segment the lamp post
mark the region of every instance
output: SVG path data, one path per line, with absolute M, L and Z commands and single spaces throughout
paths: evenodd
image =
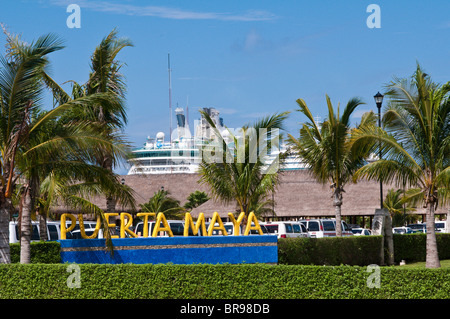
M 377 92 L 377 93 L 374 97 L 375 102 L 378 109 L 378 125 L 381 129 L 381 108 L 384 96 L 379 92 Z M 380 178 L 380 207 L 381 209 L 384 207 L 383 202 L 383 192 L 382 181 Z M 382 157 L 381 143 L 380 141 L 379 158 L 380 161 Z

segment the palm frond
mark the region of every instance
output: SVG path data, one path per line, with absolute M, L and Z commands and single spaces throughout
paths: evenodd
M 238 136 L 229 131 L 229 135 L 226 139 L 217 128 L 214 122 L 206 112 L 200 111 L 210 126 L 216 138 L 204 147 L 205 152 L 213 147 L 220 152 L 218 157 L 216 153 L 216 161 L 211 161 L 204 158 L 199 168 L 200 176 L 199 182 L 210 186 L 212 198 L 227 203 L 235 202 L 241 212 L 255 211 L 256 214 L 260 213 L 266 205 L 259 205 L 266 200 L 267 194 L 274 190 L 275 185 L 279 182 L 277 178 L 279 168 L 284 158 L 283 156 L 267 165 L 264 155 L 270 153 L 280 137 L 276 130 L 282 130 L 284 121 L 289 113 L 285 112 L 265 117 L 252 124 L 244 125 Z M 227 138 L 232 142 L 227 143 Z

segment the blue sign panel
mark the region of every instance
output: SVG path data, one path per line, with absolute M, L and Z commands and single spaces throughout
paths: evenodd
M 160 237 L 112 239 L 114 249 L 113 253 L 106 248 L 104 239 L 82 239 L 60 240 L 62 262 L 77 263 L 108 263 L 115 264 L 126 263 L 143 264 L 150 263 L 154 264 L 163 263 L 183 264 L 204 263 L 210 264 L 227 263 L 233 264 L 244 263 L 278 263 L 277 235 L 253 235 L 251 236 L 208 236 L 202 237 L 198 236 L 186 237 Z

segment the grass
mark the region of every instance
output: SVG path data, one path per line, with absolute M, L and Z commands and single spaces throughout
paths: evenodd
M 397 267 L 406 268 L 404 269 L 419 268 L 425 268 L 425 262 L 416 262 L 408 264 L 401 266 L 395 266 Z M 440 260 L 441 266 L 441 268 L 450 268 L 450 259 L 446 259 L 448 260 Z

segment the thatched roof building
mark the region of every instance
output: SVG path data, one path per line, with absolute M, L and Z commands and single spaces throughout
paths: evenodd
M 281 176 L 281 182 L 274 196 L 276 216 L 280 219 L 296 219 L 308 217 L 314 218 L 334 216 L 334 208 L 332 204 L 331 191 L 329 185 L 323 185 L 315 181 L 307 170 L 284 171 Z M 195 174 L 167 174 L 163 175 L 127 175 L 121 176 L 126 184 L 134 190 L 137 204 L 147 202 L 154 193 L 162 188 L 167 191 L 184 205 L 190 193 L 199 190 L 210 194 L 208 186 L 199 184 L 199 176 Z M 356 184 L 348 184 L 344 189 L 342 212 L 342 216 L 373 216 L 376 209 L 380 207 L 380 183 L 372 181 L 361 181 Z M 211 217 L 214 212 L 218 212 L 220 216 L 225 218 L 229 212 L 236 212 L 236 205 L 232 203 L 227 205 L 211 199 L 191 212 L 192 216 L 196 217 L 202 211 L 206 217 Z M 436 214 L 444 214 L 448 213 L 448 208 L 439 208 Z M 384 196 L 389 188 L 396 188 L 395 186 L 383 184 Z M 415 213 L 425 215 L 425 210 L 420 206 Z M 99 201 L 98 204 L 101 208 L 105 208 L 105 201 Z M 117 210 L 127 211 L 126 207 L 117 206 Z

